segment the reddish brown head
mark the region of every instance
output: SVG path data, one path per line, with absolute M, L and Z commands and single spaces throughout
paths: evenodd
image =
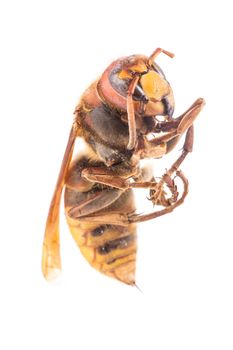
M 115 61 L 106 69 L 98 83 L 98 89 L 99 93 L 105 101 L 112 106 L 124 111 L 127 110 L 127 96 L 130 84 L 137 76 L 138 81 L 133 92 L 133 101 L 135 114 L 139 114 L 143 116 L 149 116 L 164 115 L 171 117 L 174 110 L 174 104 L 173 93 L 169 83 L 166 79 L 164 74 L 158 65 L 154 61 L 155 58 L 161 51 L 173 58 L 173 55 L 168 52 L 157 48 L 149 58 L 142 55 L 134 55 L 121 58 Z

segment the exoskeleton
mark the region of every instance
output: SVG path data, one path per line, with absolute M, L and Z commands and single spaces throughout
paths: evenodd
M 136 241 L 136 224 L 169 213 L 183 203 L 188 191 L 188 181 L 179 168 L 188 153 L 192 151 L 193 141 L 193 123 L 205 103 L 201 97 L 181 116 L 173 119 L 174 101 L 172 89 L 160 67 L 153 61 L 161 51 L 172 58 L 173 54 L 159 48 L 148 57 L 141 55 L 134 55 L 117 59 L 105 70 L 101 77 L 87 88 L 75 109 L 75 115 L 57 183 L 50 207 L 47 221 L 44 241 L 42 266 L 44 275 L 47 279 L 54 277 L 61 267 L 59 244 L 59 210 L 62 191 L 65 184 L 65 208 L 66 218 L 72 234 L 82 253 L 91 265 L 101 272 L 130 285 L 135 285 Z M 147 158 L 159 159 L 172 150 L 185 132 L 186 136 L 181 155 L 168 169 L 158 182 L 149 169 L 141 167 L 140 160 Z M 135 188 L 149 188 L 149 198 L 153 204 L 161 206 L 159 210 L 146 214 L 137 215 L 133 192 Z M 72 160 L 74 144 L 77 137 L 82 137 L 87 149 Z M 183 191 L 179 196 L 174 176 L 179 177 L 183 183 Z

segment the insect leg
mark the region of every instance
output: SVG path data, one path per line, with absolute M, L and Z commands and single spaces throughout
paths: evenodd
M 135 76 L 131 82 L 127 93 L 127 113 L 128 117 L 129 133 L 129 141 L 127 146 L 127 150 L 128 148 L 130 150 L 134 148 L 136 141 L 136 126 L 134 109 L 133 98 L 133 94 L 139 79 L 139 76 Z
M 140 183 L 131 183 L 129 186 L 133 188 L 150 188 L 150 199 L 154 205 L 161 205 L 165 207 L 169 207 L 173 203 L 177 202 L 178 194 L 177 187 L 174 181 L 171 177 L 177 171 L 181 164 L 189 153 L 192 152 L 194 131 L 193 125 L 191 125 L 187 131 L 182 153 L 178 158 L 166 172 L 163 176 L 161 180 L 157 183 L 155 181 Z M 171 194 L 171 198 L 168 198 L 164 187 L 168 188 Z
M 156 146 L 162 143 L 162 142 L 166 142 L 167 146 L 167 150 L 166 153 L 170 152 L 176 145 L 182 135 L 183 134 L 188 130 L 195 120 L 204 106 L 205 102 L 202 98 L 198 98 L 194 103 L 185 113 L 178 118 L 173 121 L 167 123 L 167 125 L 166 126 L 166 122 L 159 125 L 159 131 L 166 131 L 170 129 L 167 133 L 163 135 L 150 140 L 150 145 L 152 145 Z M 171 130 L 174 126 L 176 128 L 175 129 L 171 131 Z
M 127 167 L 122 164 L 118 164 L 109 168 L 105 167 L 92 167 L 86 168 L 82 170 L 82 177 L 91 182 L 95 183 L 99 183 L 108 186 L 123 190 L 130 188 L 128 187 L 149 188 L 145 181 L 149 181 L 153 178 L 152 169 L 147 165 L 142 168 L 136 167 Z M 135 182 L 134 181 L 135 186 L 129 183 L 128 178 L 133 178 Z M 138 184 L 136 187 L 136 183 Z
M 188 154 L 188 153 L 192 152 L 193 147 L 194 135 L 194 129 L 193 125 L 191 125 L 188 130 L 186 134 L 185 141 L 183 146 L 181 155 L 178 158 L 172 165 L 168 171 L 167 170 L 166 175 L 171 176 L 174 172 L 178 170 L 179 167 L 184 160 Z
M 81 217 L 77 220 L 81 221 L 93 222 L 97 223 L 108 224 L 123 226 L 128 226 L 129 222 L 128 214 L 124 213 L 120 213 L 110 212 L 106 214 L 97 215 L 99 214 L 94 215 L 90 215 Z
M 83 217 L 87 218 L 91 215 L 96 215 L 98 222 L 102 220 L 103 211 L 111 212 L 110 206 L 115 204 L 119 198 L 122 198 L 123 204 L 121 202 L 120 207 L 124 204 L 124 209 L 132 213 L 132 200 L 130 200 L 129 194 L 132 191 L 127 192 L 128 185 L 126 179 L 134 175 L 140 175 L 138 168 L 132 165 L 120 164 L 108 168 L 104 166 L 95 167 L 91 164 L 87 164 L 82 158 L 72 163 L 66 178 L 65 203 L 66 212 L 70 220 L 82 220 Z M 150 176 L 150 170 L 143 169 L 142 174 L 143 178 Z M 117 208 L 115 208 L 112 219 L 115 220 L 114 217 Z M 127 202 L 124 198 L 128 198 Z M 116 215 L 118 221 L 118 215 Z
M 176 172 L 177 177 L 178 177 L 182 180 L 184 188 L 183 192 L 181 196 L 176 202 L 171 205 L 164 208 L 164 209 L 153 212 L 148 214 L 144 214 L 140 215 L 134 214 L 128 217 L 129 222 L 132 223 L 136 223 L 150 220 L 167 214 L 171 212 L 176 208 L 181 205 L 184 201 L 184 200 L 188 193 L 188 181 L 180 170 Z
M 194 109 L 195 109 L 198 104 L 203 104 L 204 107 L 205 102 L 204 100 L 199 98 L 181 115 L 178 117 L 172 120 L 159 122 L 156 125 L 150 132 L 154 133 L 167 132 L 177 130 L 178 127 L 181 122 L 186 116 L 188 114 Z
M 111 224 L 123 226 L 127 226 L 130 223 L 137 223 L 150 220 L 167 214 L 171 212 L 176 208 L 182 204 L 184 200 L 188 193 L 188 181 L 185 177 L 181 171 L 177 171 L 176 174 L 181 180 L 183 184 L 184 188 L 181 196 L 176 202 L 169 206 L 161 210 L 156 211 L 148 214 L 144 214 L 140 215 L 134 213 L 130 214 L 122 213 L 111 213 L 99 215 L 98 214 L 94 215 L 89 215 L 86 217 L 82 217 L 78 220 L 83 221 L 87 221 L 98 222 L 107 224 Z
M 134 182 L 129 182 L 122 177 L 127 174 L 120 173 L 121 177 L 115 175 L 115 172 L 113 172 L 113 168 L 111 169 L 103 167 L 89 167 L 91 168 L 86 168 L 82 171 L 82 175 L 85 179 L 94 183 L 98 183 L 107 186 L 124 191 L 130 188 L 148 188 L 152 191 L 151 194 L 151 199 L 153 203 L 165 206 L 169 205 L 176 200 L 178 194 L 177 192 L 177 188 L 173 181 L 168 174 L 164 178 L 162 183 L 162 181 L 158 183 L 153 178 L 152 170 L 148 168 L 142 168 L 137 176 L 127 173 L 128 177 L 133 177 Z M 165 196 L 164 184 L 167 186 L 172 194 L 172 197 L 167 199 Z
M 103 189 L 90 194 L 89 192 L 79 193 L 79 198 L 75 198 L 75 204 L 71 205 L 73 199 L 73 193 L 69 193 L 69 190 L 66 190 L 65 196 L 66 208 L 69 217 L 74 219 L 78 219 L 101 210 L 107 207 L 118 199 L 121 195 L 123 191 L 113 188 L 115 189 Z M 71 206 L 70 210 L 67 208 Z
M 119 177 L 115 176 L 112 174 L 108 174 L 108 172 L 105 173 L 105 170 L 98 174 L 97 172 L 99 169 L 96 172 L 96 168 L 87 168 L 82 171 L 82 176 L 86 179 L 95 183 L 99 183 L 108 186 L 123 190 L 127 189 L 129 187 L 128 185 L 128 181 Z M 93 174 L 92 172 L 93 170 Z
M 145 187 L 143 188 L 150 187 L 150 199 L 154 205 L 162 205 L 166 207 L 177 201 L 178 195 L 177 187 L 174 181 L 171 177 L 177 171 L 181 164 L 189 153 L 192 152 L 194 131 L 193 125 L 191 125 L 187 131 L 185 141 L 183 147 L 182 154 L 178 158 L 166 172 L 158 183 L 154 182 L 155 183 L 144 183 Z M 167 199 L 166 193 L 163 186 L 169 187 L 168 188 L 171 193 L 171 197 Z M 139 187 L 143 185 L 142 183 L 140 184 L 135 183 L 131 184 L 130 183 L 130 187 Z
M 125 166 L 123 163 L 118 165 L 114 165 L 110 167 L 100 166 L 102 167 L 87 167 L 81 171 L 81 176 L 85 179 L 94 183 L 98 183 L 115 188 L 124 190 L 129 188 L 129 183 L 127 179 L 133 176 L 136 176 L 140 174 L 139 168 L 134 166 Z

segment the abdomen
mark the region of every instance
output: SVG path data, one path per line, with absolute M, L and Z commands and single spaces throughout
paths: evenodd
M 66 187 L 65 192 L 65 203 L 66 219 L 73 237 L 79 247 L 81 252 L 90 265 L 99 271 L 107 275 L 117 279 L 127 284 L 135 285 L 136 245 L 136 228 L 135 224 L 124 225 L 109 222 L 99 221 L 98 223 L 88 219 L 88 215 L 103 216 L 110 214 L 128 214 L 135 211 L 135 206 L 133 193 L 131 189 L 121 193 L 115 201 L 103 209 L 99 210 L 97 205 L 96 211 L 85 216 L 85 222 L 78 218 L 74 218 L 70 214 L 75 207 L 80 206 L 80 203 L 85 203 L 91 195 L 92 189 L 80 192 L 76 189 Z M 103 190 L 103 186 L 98 189 L 95 184 L 95 191 L 99 191 Z M 108 191 L 116 191 L 116 189 L 108 188 Z M 84 205 L 83 210 L 86 210 Z

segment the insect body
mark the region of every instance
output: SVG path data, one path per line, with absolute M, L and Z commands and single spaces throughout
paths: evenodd
M 154 60 L 160 51 L 172 57 L 172 53 L 157 48 L 150 57 L 136 55 L 118 59 L 107 68 L 99 80 L 95 81 L 84 93 L 75 110 L 75 116 L 53 198 L 51 203 L 47 221 L 44 242 L 42 265 L 44 276 L 49 280 L 61 269 L 59 243 L 59 209 L 62 190 L 65 184 L 65 209 L 67 221 L 72 234 L 82 253 L 91 265 L 100 271 L 129 285 L 135 285 L 136 239 L 136 223 L 152 219 L 170 212 L 182 203 L 188 191 L 188 181 L 178 169 L 188 153 L 192 151 L 193 137 L 193 123 L 204 104 L 204 99 L 199 99 L 180 117 L 173 119 L 174 103 L 172 90 L 163 73 Z M 166 172 L 160 181 L 156 182 L 151 171 L 140 166 L 140 160 L 146 158 L 159 158 L 173 149 L 184 133 L 186 133 L 182 154 Z M 133 188 L 147 188 L 150 192 L 150 199 L 154 205 L 159 205 L 164 208 L 148 214 L 137 215 L 133 195 Z M 75 138 L 80 136 L 86 144 L 86 150 L 71 162 Z M 173 178 L 174 174 L 182 179 L 184 189 L 180 197 Z

